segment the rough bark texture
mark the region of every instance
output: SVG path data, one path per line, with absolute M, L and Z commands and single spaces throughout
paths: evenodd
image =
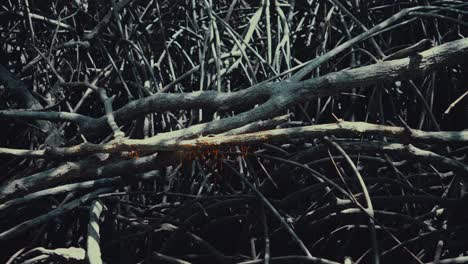
M 0 27 L 0 170 L 0 262 L 15 263 L 300 263 L 465 263 L 467 257 L 468 147 L 467 76 L 468 44 L 466 26 L 467 5 L 457 1 L 395 1 L 383 5 L 382 1 L 342 0 L 318 1 L 163 1 L 159 0 L 59 1 L 52 3 L 26 0 L 2 3 Z

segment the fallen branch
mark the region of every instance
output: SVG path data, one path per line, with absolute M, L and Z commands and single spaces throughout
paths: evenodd
M 86 257 L 90 264 L 102 264 L 100 245 L 99 222 L 100 216 L 104 208 L 104 206 L 101 201 L 95 200 L 91 203 L 90 210 L 90 218 L 88 226 L 87 246 L 86 251 Z
M 156 137 L 145 139 L 131 139 L 115 140 L 105 144 L 98 144 L 84 143 L 76 146 L 60 148 L 50 148 L 43 150 L 24 150 L 18 149 L 0 148 L 0 155 L 6 155 L 24 157 L 49 158 L 60 157 L 67 157 L 67 158 L 98 153 L 115 153 L 127 151 L 135 151 L 141 153 L 151 153 L 159 151 L 184 151 L 196 149 L 200 150 L 221 147 L 237 145 L 251 145 L 268 142 L 274 142 L 278 143 L 290 141 L 294 139 L 317 138 L 329 135 L 341 136 L 342 137 L 378 136 L 394 138 L 400 141 L 414 143 L 424 143 L 431 144 L 438 143 L 442 144 L 457 143 L 464 143 L 468 142 L 468 131 L 460 131 L 428 132 L 419 130 L 373 124 L 362 122 L 351 122 L 341 121 L 337 123 L 290 128 L 277 129 L 236 135 L 223 135 L 186 140 L 167 140 Z
M 445 67 L 461 62 L 467 56 L 468 46 L 468 39 L 460 39 L 427 50 L 410 57 L 396 60 L 385 61 L 371 65 L 341 71 L 316 78 L 303 81 L 287 81 L 262 83 L 241 91 L 229 93 L 206 91 L 186 93 L 158 93 L 148 97 L 132 101 L 121 108 L 96 119 L 77 115 L 39 114 L 42 112 L 10 114 L 10 117 L 16 117 L 27 116 L 31 119 L 64 120 L 75 122 L 82 127 L 84 133 L 97 134 L 108 128 L 107 116 L 111 114 L 115 117 L 115 122 L 122 123 L 151 113 L 182 109 L 192 109 L 203 108 L 221 111 L 241 109 L 261 103 L 260 106 L 234 116 L 201 124 L 193 125 L 188 128 L 156 135 L 153 140 L 165 140 L 194 137 L 200 134 L 213 134 L 220 133 L 243 126 L 256 121 L 270 118 L 291 106 L 314 97 L 329 96 L 337 96 L 356 87 L 366 87 L 384 81 L 405 80 L 423 75 L 440 67 Z M 6 112 L 0 115 L 7 116 Z

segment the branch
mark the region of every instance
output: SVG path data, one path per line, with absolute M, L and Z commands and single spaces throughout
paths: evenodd
M 5 67 L 0 63 L 0 85 L 4 85 L 10 94 L 19 102 L 22 107 L 35 110 L 44 108 L 42 106 L 33 96 L 26 85 Z M 48 135 L 45 141 L 47 145 L 53 146 L 57 146 L 62 144 L 64 140 L 57 128 L 49 122 L 41 121 L 36 121 L 36 123 L 41 130 Z M 33 120 L 39 120 L 43 118 L 36 118 Z
M 93 200 L 91 204 L 90 209 L 90 218 L 88 226 L 87 247 L 86 253 L 86 257 L 90 264 L 102 264 L 101 252 L 99 244 L 100 240 L 99 227 L 99 222 L 100 216 L 104 208 L 104 206 L 101 201 L 97 200 Z
M 32 205 L 35 201 L 39 200 L 43 200 L 51 196 L 66 193 L 86 190 L 101 187 L 115 186 L 121 183 L 120 177 L 115 177 L 113 178 L 106 178 L 76 183 L 61 185 L 50 189 L 46 189 L 23 196 L 19 197 L 19 198 L 6 201 L 0 204 L 0 211 L 3 215 L 5 210 L 17 208 L 26 204 Z
M 91 159 L 75 162 L 67 162 L 57 167 L 31 175 L 22 178 L 16 179 L 0 187 L 0 201 L 13 198 L 56 185 L 84 179 L 97 178 L 114 177 L 117 175 L 124 175 L 128 172 L 137 173 L 156 169 L 175 157 L 166 157 L 156 154 L 144 157 L 130 160 L 121 160 L 117 162 L 110 160 L 106 161 L 92 160 Z
M 264 103 L 259 106 L 235 116 L 196 125 L 181 130 L 158 134 L 154 137 L 154 141 L 174 139 L 182 137 L 187 138 L 196 136 L 200 134 L 210 134 L 221 133 L 260 120 L 269 118 L 294 105 L 314 97 L 327 96 L 336 96 L 357 87 L 365 87 L 384 81 L 392 81 L 409 79 L 423 75 L 438 68 L 452 65 L 462 61 L 467 56 L 468 44 L 468 39 L 460 39 L 432 48 L 408 58 L 382 62 L 367 66 L 345 70 L 316 78 L 298 82 L 286 81 L 271 83 L 262 83 L 243 90 L 231 93 L 220 93 L 212 91 L 206 91 L 186 93 L 159 93 L 148 97 L 133 101 L 112 113 L 117 123 L 133 120 L 145 114 L 182 109 L 195 109 L 200 108 L 224 111 L 231 110 L 245 109 L 259 103 Z M 87 133 L 96 134 L 108 128 L 106 115 L 87 123 L 83 132 Z
M 76 146 L 60 148 L 51 148 L 44 150 L 32 150 L 0 148 L 0 155 L 6 155 L 24 157 L 50 158 L 59 157 L 70 157 L 83 156 L 98 153 L 114 153 L 126 151 L 136 151 L 140 153 L 151 153 L 159 151 L 180 151 L 197 149 L 199 150 L 222 147 L 228 147 L 234 145 L 253 145 L 268 142 L 288 142 L 295 139 L 315 138 L 330 135 L 345 137 L 350 136 L 358 137 L 363 136 L 380 136 L 394 138 L 405 142 L 430 144 L 439 143 L 443 144 L 454 143 L 464 143 L 468 142 L 468 131 L 425 132 L 425 131 L 411 129 L 410 134 L 406 128 L 372 124 L 363 122 L 348 122 L 345 121 L 337 123 L 278 129 L 235 135 L 220 135 L 212 137 L 203 137 L 195 139 L 185 140 L 172 140 L 160 139 L 156 137 L 145 139 L 131 139 L 115 140 L 105 144 L 99 144 L 83 143 Z
M 85 204 L 90 201 L 96 198 L 100 194 L 112 191 L 114 188 L 110 187 L 102 188 L 90 193 L 83 196 L 78 199 L 72 201 L 47 213 L 30 220 L 26 221 L 0 233 L 0 241 L 7 241 L 12 238 L 23 233 L 24 233 L 32 228 L 37 226 L 59 216 L 76 208 L 81 205 Z

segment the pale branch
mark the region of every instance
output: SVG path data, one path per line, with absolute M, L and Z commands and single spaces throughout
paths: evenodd
M 108 124 L 111 129 L 112 129 L 114 138 L 121 138 L 125 137 L 125 133 L 121 131 L 117 124 L 116 125 L 115 119 L 113 114 L 113 110 L 112 103 L 114 99 L 114 96 L 110 97 L 108 97 L 106 92 L 103 88 L 99 88 L 97 91 L 99 95 L 104 106 L 105 112 L 105 116 Z
M 100 233 L 99 222 L 101 214 L 104 209 L 104 206 L 102 202 L 98 200 L 93 200 L 91 204 L 89 212 L 90 214 L 90 219 L 88 225 L 87 247 L 86 250 L 86 257 L 90 264 L 102 264 L 103 262 L 101 257 L 100 240 Z
M 179 145 L 185 147 L 191 147 L 193 148 L 207 146 L 240 145 L 253 144 L 266 141 L 276 141 L 274 142 L 289 141 L 292 139 L 315 138 L 322 137 L 328 135 L 343 136 L 383 136 L 398 139 L 404 141 L 416 143 L 459 143 L 468 142 L 468 131 L 458 131 L 430 132 L 412 129 L 409 131 L 405 128 L 373 124 L 364 122 L 352 122 L 342 121 L 337 123 L 315 125 L 300 127 L 277 129 L 237 135 L 224 136 L 204 137 L 192 140 L 188 140 L 180 141 Z
M 32 13 L 27 13 L 20 11 L 18 11 L 13 14 L 15 14 L 22 17 L 28 16 L 29 18 L 43 22 L 54 26 L 69 30 L 73 31 L 74 29 L 73 27 L 67 24 L 57 20 L 53 19 L 40 15 Z
M 321 56 L 314 59 L 309 62 L 289 79 L 291 81 L 299 81 L 301 80 L 319 66 L 328 61 L 345 50 L 362 41 L 370 38 L 374 46 L 375 44 L 373 37 L 383 32 L 398 21 L 406 17 L 413 16 L 423 16 L 426 14 L 418 11 L 429 11 L 436 12 L 444 9 L 443 7 L 433 6 L 416 6 L 418 7 L 407 8 L 403 9 L 397 13 L 368 30 L 362 25 L 360 27 L 364 27 L 365 31 L 359 35 L 349 40 L 329 51 Z M 421 47 L 425 47 L 421 41 L 420 43 L 414 45 L 408 49 L 404 49 L 401 53 L 393 54 L 388 57 L 385 57 L 384 60 L 388 60 L 402 57 L 406 55 L 411 55 L 410 51 L 419 51 Z M 384 55 L 378 46 L 376 48 L 380 55 Z M 338 1 L 332 1 L 336 4 L 341 5 Z M 455 12 L 460 12 L 456 10 L 451 10 Z
M 353 45 L 370 37 L 374 34 L 390 26 L 396 22 L 404 17 L 408 16 L 409 13 L 413 11 L 418 10 L 424 9 L 424 7 L 416 7 L 404 9 L 393 15 L 387 19 L 370 29 L 365 31 L 359 35 L 351 39 L 329 51 L 323 55 L 312 60 L 300 70 L 293 75 L 290 79 L 292 81 L 299 81 L 309 74 L 313 70 L 343 51 L 353 46 Z
M 226 132 L 218 134 L 215 136 L 220 136 L 237 135 L 241 134 L 255 132 L 270 129 L 272 129 L 279 125 L 280 125 L 288 121 L 292 116 L 292 114 L 288 114 L 276 117 L 266 120 L 258 121 Z
M 160 151 L 181 151 L 195 149 L 199 149 L 239 145 L 253 145 L 268 142 L 277 142 L 275 143 L 288 142 L 297 139 L 318 138 L 329 135 L 344 137 L 378 136 L 394 138 L 400 141 L 422 144 L 449 144 L 464 143 L 468 142 L 468 131 L 439 131 L 435 132 L 404 128 L 373 124 L 362 122 L 353 122 L 341 121 L 336 123 L 287 128 L 277 129 L 234 135 L 221 135 L 200 137 L 196 139 L 180 140 L 157 140 L 157 137 L 145 139 L 129 139 L 115 140 L 105 144 L 99 144 L 83 143 L 72 147 L 54 148 L 50 148 L 43 150 L 31 150 L 0 148 L 0 155 L 6 155 L 24 157 L 50 158 L 57 157 L 68 157 L 83 156 L 98 153 L 115 153 L 127 151 L 136 151 L 140 153 L 150 153 Z
M 166 261 L 167 263 L 182 264 L 191 264 L 191 262 L 189 262 L 169 256 L 159 253 L 155 251 L 154 251 L 150 254 L 152 254 L 152 258 L 156 260 Z
M 37 255 L 39 259 L 43 256 L 47 257 L 44 259 L 51 261 L 58 261 L 64 263 L 83 263 L 85 260 L 85 250 L 81 248 L 76 247 L 62 248 L 47 249 L 42 247 L 37 247 L 32 249 L 27 252 L 22 256 L 23 258 L 27 256 L 30 260 L 22 262 L 24 263 L 28 263 L 35 262 L 31 260 L 37 260 L 37 258 L 33 258 L 31 257 Z M 44 262 L 46 261 L 41 261 Z
M 100 145 L 84 144 L 56 151 L 53 156 L 59 154 L 68 156 L 91 154 L 95 152 L 138 151 L 142 153 L 146 151 L 175 150 L 180 150 L 179 157 L 182 160 L 185 154 L 183 150 L 203 152 L 203 148 L 207 149 L 233 145 L 246 145 L 270 141 L 280 142 L 284 140 L 307 138 L 319 138 L 330 134 L 359 136 L 366 135 L 375 135 L 391 137 L 422 143 L 427 142 L 453 143 L 466 142 L 467 132 L 426 132 L 412 129 L 410 134 L 405 129 L 357 122 L 339 122 L 341 123 L 294 128 L 288 128 L 229 136 L 205 137 L 194 140 L 159 142 L 159 144 L 151 143 L 141 143 L 149 140 L 126 140 Z M 141 172 L 161 165 L 164 160 L 158 158 L 156 154 L 132 160 L 125 160 L 96 167 L 96 160 L 86 160 L 78 162 L 67 162 L 58 167 L 16 180 L 0 187 L 0 200 L 14 197 L 58 184 L 75 179 L 91 178 L 98 177 L 107 177 L 117 175 L 123 171 Z M 358 152 L 369 152 L 373 153 L 380 152 L 411 158 L 421 161 L 442 164 L 452 169 L 463 173 L 463 175 L 468 175 L 468 167 L 461 162 L 430 151 L 422 150 L 412 145 L 407 145 L 396 143 L 363 142 L 354 143 L 340 142 L 340 146 L 353 153 Z M 323 146 L 321 145 L 311 150 L 323 151 Z
M 182 137 L 187 138 L 196 136 L 200 134 L 210 134 L 221 133 L 263 119 L 270 118 L 291 106 L 314 97 L 329 96 L 337 96 L 356 87 L 366 88 L 374 84 L 385 81 L 405 80 L 423 75 L 438 68 L 452 65 L 463 61 L 467 54 L 468 46 L 468 39 L 460 39 L 427 50 L 410 57 L 401 59 L 381 62 L 367 66 L 344 70 L 308 80 L 295 82 L 291 81 L 272 82 L 259 84 L 244 90 L 230 93 L 220 93 L 212 91 L 203 91 L 187 93 L 159 93 L 140 99 L 132 101 L 121 108 L 112 112 L 117 123 L 123 123 L 153 112 L 161 112 L 182 109 L 209 109 L 221 111 L 245 109 L 259 103 L 260 106 L 234 116 L 192 126 L 181 130 L 158 134 L 154 137 L 155 141 L 160 139 L 168 140 Z M 67 119 L 83 126 L 83 132 L 93 134 L 101 132 L 108 127 L 106 115 L 93 120 L 88 117 L 68 116 L 63 115 L 61 119 Z M 41 115 L 37 111 L 35 118 L 39 119 L 58 120 L 59 114 Z M 24 112 L 19 116 L 26 116 Z
M 465 181 L 468 180 L 468 166 L 458 160 L 443 156 L 431 151 L 421 149 L 414 146 L 410 144 L 406 145 L 397 143 L 385 144 L 379 144 L 375 142 L 371 144 L 358 144 L 342 143 L 341 146 L 347 149 L 354 149 L 355 152 L 361 150 L 366 152 L 379 151 L 390 154 L 398 155 L 409 158 L 419 161 L 424 162 L 433 162 L 437 164 L 441 164 L 447 167 L 460 173 L 463 177 Z
M 0 202 L 9 199 L 16 198 L 22 195 L 37 191 L 57 185 L 85 179 L 93 179 L 120 176 L 124 176 L 127 172 L 138 173 L 156 169 L 169 160 L 164 158 L 157 154 L 142 157 L 142 158 L 126 160 L 121 160 L 117 162 L 110 160 L 104 160 L 90 159 L 74 162 L 66 162 L 54 168 L 40 172 L 34 174 L 23 178 L 17 179 L 5 184 L 0 187 Z
M 416 77 L 423 76 L 428 73 L 439 68 L 446 67 L 459 63 L 463 63 L 468 53 L 468 39 L 461 39 L 440 45 L 416 54 L 412 56 L 401 59 L 380 62 L 372 65 L 345 70 L 330 74 L 320 77 L 303 81 L 302 87 L 299 87 L 290 91 L 295 93 L 297 98 L 308 98 L 316 96 L 333 96 L 349 90 L 354 87 L 364 87 L 381 82 L 387 82 L 399 80 L 407 80 Z

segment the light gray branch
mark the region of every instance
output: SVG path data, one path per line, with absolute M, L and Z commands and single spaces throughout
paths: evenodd
M 126 151 L 136 151 L 140 153 L 151 153 L 159 151 L 172 151 L 176 150 L 183 151 L 198 150 L 235 145 L 243 145 L 247 146 L 261 143 L 282 142 L 289 142 L 294 139 L 315 138 L 332 135 L 344 137 L 379 136 L 393 138 L 403 142 L 420 143 L 438 143 L 443 144 L 468 142 L 468 131 L 446 131 L 428 132 L 419 130 L 396 127 L 360 122 L 351 122 L 341 121 L 336 123 L 289 128 L 276 129 L 235 135 L 225 135 L 209 136 L 186 140 L 157 137 L 145 139 L 126 139 L 116 140 L 101 145 L 97 144 L 85 143 L 71 147 L 57 148 L 52 148 L 44 150 L 28 150 L 0 148 L 0 155 L 39 157 L 47 158 L 56 157 L 70 157 L 83 156 L 98 153 L 116 153 Z

